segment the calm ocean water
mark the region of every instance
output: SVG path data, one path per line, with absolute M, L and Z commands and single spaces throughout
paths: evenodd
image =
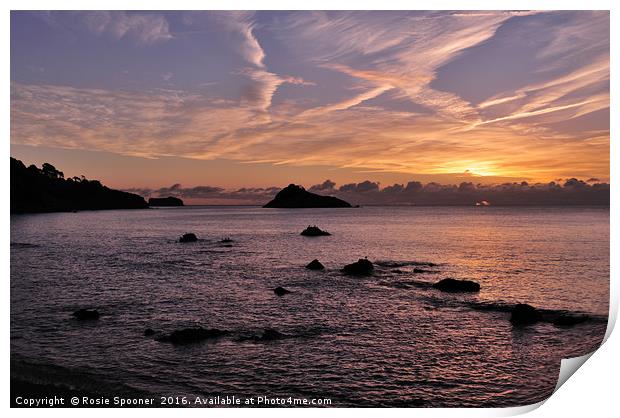
M 159 395 L 183 396 L 212 395 L 331 398 L 334 406 L 515 406 L 536 402 L 549 396 L 556 384 L 561 358 L 586 354 L 599 345 L 605 332 L 609 297 L 609 208 L 539 208 L 367 207 L 356 209 L 281 210 L 252 207 L 188 207 L 125 211 L 103 211 L 11 216 L 11 353 L 13 374 L 28 374 L 40 381 L 61 382 L 92 389 L 117 385 Z M 544 323 L 513 329 L 503 307 L 521 301 L 539 308 L 587 313 L 592 320 L 567 329 Z M 177 346 L 142 336 L 146 327 L 164 333 L 194 325 L 231 331 L 229 336 L 199 344 Z M 448 277 L 476 280 L 483 286 L 479 294 L 445 294 L 423 285 Z M 378 265 L 374 276 L 348 277 L 339 272 L 343 265 L 366 256 Z M 102 314 L 101 320 L 88 323 L 73 320 L 70 313 L 82 307 L 96 307 Z M 291 337 L 272 342 L 256 342 L 242 338 L 259 334 L 270 327 Z M 310 223 L 332 232 L 333 236 L 313 238 L 298 235 Z M 178 236 L 192 231 L 202 239 L 197 243 L 179 244 Z M 325 271 L 309 271 L 303 266 L 316 257 L 327 267 Z M 271 289 L 280 285 L 293 292 L 278 298 Z M 228 235 L 235 241 L 229 247 L 218 241 Z M 426 262 L 436 263 L 433 268 L 416 264 Z

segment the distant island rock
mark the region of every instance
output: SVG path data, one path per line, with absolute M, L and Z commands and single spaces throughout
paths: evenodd
M 11 157 L 10 162 L 10 213 L 66 212 L 84 210 L 127 209 L 143 209 L 148 208 L 147 202 L 139 195 L 108 188 L 96 180 L 89 180 L 83 177 L 64 178 L 64 174 L 49 163 L 44 163 L 40 169 L 33 165 L 26 167 L 21 161 Z
M 170 197 L 149 198 L 148 205 L 151 207 L 167 207 L 184 206 L 184 202 L 180 199 L 175 197 L 169 196 Z
M 289 185 L 276 194 L 275 198 L 262 207 L 267 208 L 350 208 L 351 206 L 348 202 L 332 196 L 326 196 L 320 195 L 306 191 L 303 187 L 293 184 Z

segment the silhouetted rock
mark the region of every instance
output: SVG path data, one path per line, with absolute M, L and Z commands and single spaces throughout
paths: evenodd
M 586 315 L 560 315 L 554 319 L 553 322 L 554 325 L 564 327 L 569 327 L 584 322 L 590 318 Z
M 231 243 L 234 241 L 229 237 L 225 237 L 220 240 L 220 243 Z
M 480 291 L 480 285 L 474 281 L 466 280 L 459 280 L 451 278 L 446 278 L 434 284 L 433 287 L 439 290 L 446 292 L 476 292 Z
M 413 273 L 419 274 L 428 273 L 433 273 L 433 271 L 431 270 L 424 269 L 416 267 L 413 269 Z
M 149 328 L 148 328 L 144 330 L 144 336 L 151 336 L 155 334 L 155 331 L 153 329 Z
M 305 229 L 302 231 L 300 235 L 307 236 L 327 236 L 331 235 L 329 232 L 321 230 L 320 228 L 315 225 L 316 226 L 309 226 Z
M 167 207 L 169 206 L 173 207 L 180 206 L 184 206 L 184 202 L 180 199 L 175 197 L 170 196 L 168 197 L 150 198 L 148 202 L 149 206 Z
M 157 338 L 157 341 L 164 342 L 169 342 L 175 344 L 187 344 L 200 342 L 207 339 L 217 338 L 228 334 L 227 331 L 216 329 L 205 329 L 201 327 L 189 328 L 173 331 L 171 334 Z
M 302 187 L 294 184 L 289 185 L 276 194 L 275 198 L 262 207 L 269 208 L 340 208 L 351 207 L 350 204 L 342 200 L 332 196 L 324 196 L 309 192 Z
M 98 181 L 75 177 L 65 179 L 63 173 L 50 164 L 44 163 L 40 169 L 33 165 L 27 167 L 18 159 L 10 158 L 10 213 L 61 212 L 74 212 L 78 210 L 133 209 L 141 209 L 148 208 L 146 201 L 140 196 L 134 194 L 107 188 Z
M 535 323 L 541 320 L 542 316 L 540 312 L 535 308 L 530 305 L 526 304 L 517 304 L 513 309 L 511 315 L 510 322 L 514 325 L 527 325 Z
M 310 262 L 310 263 L 306 265 L 306 268 L 312 270 L 323 270 L 324 268 L 323 264 L 317 259 L 315 259 Z
M 352 275 L 369 275 L 373 272 L 374 268 L 374 264 L 367 259 L 359 259 L 358 261 L 351 264 L 345 265 L 343 269 L 344 273 Z
M 196 235 L 192 233 L 185 233 L 179 240 L 179 242 L 183 243 L 196 242 L 198 239 Z
M 290 291 L 282 287 L 277 287 L 274 289 L 274 293 L 278 296 L 282 296 L 286 294 L 291 293 Z
M 80 309 L 80 310 L 73 312 L 73 315 L 76 319 L 81 320 L 95 320 L 99 319 L 100 315 L 100 313 L 96 310 L 92 309 Z

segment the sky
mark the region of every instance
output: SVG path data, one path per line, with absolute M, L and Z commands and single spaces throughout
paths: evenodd
M 286 12 L 282 11 L 236 12 L 23 12 L 11 12 L 11 154 L 28 164 L 50 162 L 69 175 L 84 175 L 115 188 L 153 190 L 172 187 L 269 188 L 295 183 L 311 187 L 329 180 L 341 185 L 369 181 L 383 188 L 412 181 L 445 183 L 564 182 L 571 178 L 609 182 L 609 13 L 584 11 L 538 12 L 386 12 Z

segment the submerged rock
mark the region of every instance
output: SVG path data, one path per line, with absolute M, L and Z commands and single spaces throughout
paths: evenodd
M 306 191 L 303 187 L 293 184 L 289 185 L 276 194 L 275 198 L 262 207 L 267 208 L 324 208 L 351 207 L 351 205 L 347 202 L 332 196 L 326 196 L 320 195 Z
M 145 329 L 143 334 L 145 335 L 143 336 L 151 336 L 155 334 L 155 331 L 153 329 L 149 328 L 148 328 L 146 329 Z
M 366 259 L 360 259 L 356 262 L 344 266 L 343 271 L 344 273 L 352 275 L 369 275 L 374 271 L 374 266 L 372 262 L 365 258 Z
M 310 262 L 310 263 L 306 265 L 306 268 L 312 270 L 323 270 L 324 268 L 323 264 L 317 259 L 315 259 Z
M 399 289 L 410 289 L 411 287 L 408 283 L 404 282 L 396 282 L 392 284 L 392 287 Z
M 100 314 L 97 310 L 93 309 L 81 309 L 72 313 L 73 317 L 74 317 L 79 320 L 95 320 L 99 319 L 100 315 Z
M 274 293 L 278 296 L 282 296 L 286 294 L 291 293 L 290 291 L 282 287 L 277 287 L 274 289 Z
M 179 240 L 179 242 L 184 243 L 192 242 L 196 242 L 198 240 L 197 236 L 193 233 L 185 233 Z
M 557 326 L 565 327 L 569 327 L 584 322 L 590 318 L 586 315 L 560 315 L 553 320 L 553 324 Z
M 268 329 L 264 329 L 261 335 L 244 336 L 239 338 L 237 341 L 267 342 L 272 341 L 278 340 L 286 338 L 291 336 L 281 333 L 277 330 L 270 328 L 266 328 Z
M 205 329 L 201 327 L 197 327 L 195 328 L 188 328 L 174 331 L 170 334 L 157 338 L 157 341 L 164 342 L 169 342 L 175 344 L 187 344 L 200 342 L 204 340 L 220 337 L 228 334 L 228 332 L 214 328 L 212 329 Z
M 258 338 L 261 341 L 271 341 L 281 339 L 285 337 L 285 335 L 281 333 L 274 329 L 269 328 L 264 330 L 262 336 Z
M 309 226 L 304 230 L 302 231 L 300 235 L 307 236 L 327 236 L 331 235 L 329 232 L 321 230 L 320 228 L 315 225 L 316 226 Z
M 446 278 L 434 284 L 433 287 L 441 291 L 446 292 L 476 292 L 480 291 L 480 285 L 476 282 L 468 280 L 459 280 L 451 278 Z
M 517 304 L 512 310 L 511 314 L 510 321 L 513 325 L 527 325 L 535 323 L 541 320 L 542 316 L 540 312 L 535 308 L 530 305 L 526 304 Z

